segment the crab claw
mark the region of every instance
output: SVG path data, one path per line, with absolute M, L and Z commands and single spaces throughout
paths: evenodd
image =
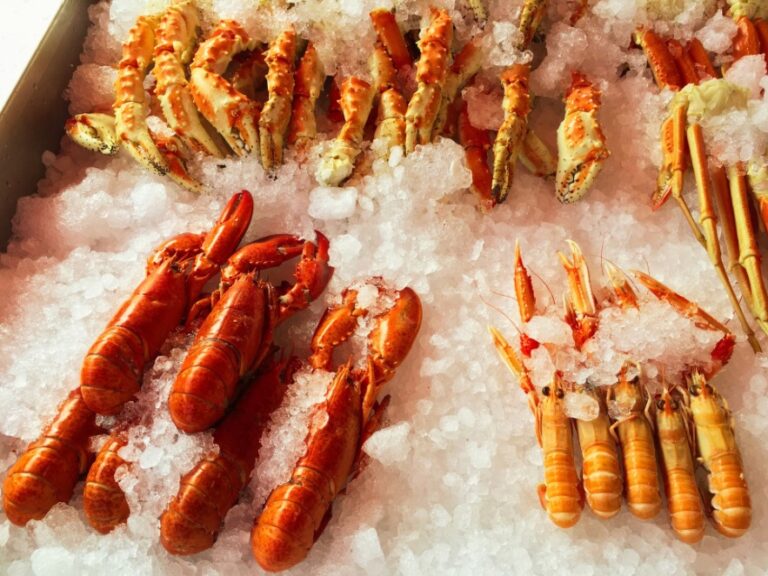
M 119 148 L 119 141 L 116 136 L 115 121 L 113 116 L 101 113 L 91 113 L 89 114 L 80 114 L 68 119 L 65 124 L 65 129 L 70 138 L 84 148 L 108 155 L 115 155 Z
M 246 155 L 258 146 L 258 132 L 256 126 L 259 116 L 259 105 L 240 92 L 227 80 L 223 76 L 234 56 L 241 52 L 252 50 L 256 44 L 239 24 L 230 20 L 224 20 L 218 24 L 211 36 L 200 45 L 190 67 L 190 77 L 189 88 L 196 107 L 201 113 L 220 134 L 238 156 Z
M 530 111 L 530 98 L 529 85 L 530 66 L 526 64 L 516 64 L 503 72 L 500 78 L 504 91 L 503 107 L 505 118 L 497 134 L 493 147 L 494 162 L 493 171 L 492 193 L 496 202 L 503 202 L 511 189 L 515 165 L 519 156 L 527 130 L 527 118 Z
M 573 202 L 583 197 L 602 169 L 603 164 L 610 154 L 605 143 L 605 139 L 597 119 L 597 111 L 600 105 L 600 92 L 582 73 L 574 72 L 572 76 L 572 83 L 566 96 L 566 110 L 564 119 L 557 130 L 558 150 L 558 163 L 556 177 L 556 197 L 563 203 Z

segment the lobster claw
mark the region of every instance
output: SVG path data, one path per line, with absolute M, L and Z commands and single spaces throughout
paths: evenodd
M 259 239 L 243 247 L 230 257 L 225 266 L 222 267 L 221 278 L 222 288 L 226 289 L 242 274 L 277 266 L 301 254 L 304 248 L 304 241 L 294 235 L 286 234 L 274 234 Z
M 315 231 L 317 244 L 307 241 L 302 246 L 301 258 L 296 267 L 294 275 L 297 282 L 284 294 L 280 298 L 280 315 L 281 319 L 297 311 L 305 308 L 322 293 L 333 274 L 333 267 L 328 265 L 329 255 L 329 239 L 319 231 Z
M 374 327 L 369 336 L 369 349 L 373 366 L 374 376 L 378 387 L 392 378 L 396 369 L 405 358 L 411 348 L 420 328 L 422 317 L 422 307 L 419 297 L 409 286 L 400 291 L 394 306 L 376 318 Z
M 243 190 L 231 197 L 227 203 L 217 221 L 203 239 L 201 249 L 197 254 L 193 268 L 189 276 L 189 292 L 191 301 L 200 293 L 204 285 L 219 269 L 238 246 L 249 226 L 253 212 L 254 202 L 250 192 Z

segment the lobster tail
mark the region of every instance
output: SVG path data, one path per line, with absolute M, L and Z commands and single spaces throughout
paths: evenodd
M 221 454 L 207 457 L 182 478 L 179 491 L 161 517 L 161 543 L 170 553 L 178 555 L 187 555 L 200 552 L 212 546 L 225 516 L 231 507 L 235 504 L 244 485 L 247 476 L 238 463 L 225 455 Z
M 96 433 L 95 414 L 86 407 L 79 389 L 75 389 L 60 407 L 57 415 L 38 440 L 32 443 L 27 450 L 8 471 L 3 487 L 3 507 L 9 519 L 16 525 L 23 526 L 30 520 L 42 519 L 54 504 L 68 501 L 71 497 L 79 476 L 86 470 L 89 463 L 88 442 L 90 436 Z
M 89 524 L 100 533 L 105 534 L 126 521 L 130 513 L 127 501 L 124 493 L 115 479 L 115 471 L 126 462 L 116 453 L 125 445 L 125 440 L 116 436 L 112 436 L 101 449 L 89 471 L 84 488 L 84 511 Z
M 125 327 L 113 325 L 107 328 L 90 348 L 83 362 L 81 370 L 81 390 L 84 401 L 96 412 L 102 414 L 116 414 L 126 401 L 130 401 L 139 390 L 145 361 L 144 343 L 138 335 Z
M 270 348 L 277 307 L 277 295 L 272 285 L 256 279 L 254 273 L 239 277 L 217 304 L 201 326 L 194 344 L 187 355 L 176 379 L 169 400 L 169 408 L 171 416 L 178 428 L 187 433 L 199 432 L 208 428 L 221 418 L 236 394 L 238 381 L 248 370 L 259 364 Z

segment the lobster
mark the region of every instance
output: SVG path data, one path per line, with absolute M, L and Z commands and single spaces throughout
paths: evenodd
M 169 400 L 169 411 L 176 426 L 184 432 L 193 433 L 207 429 L 222 417 L 238 391 L 237 384 L 247 372 L 258 367 L 271 348 L 273 328 L 296 312 L 306 308 L 325 288 L 333 272 L 328 263 L 329 242 L 323 234 L 317 232 L 317 245 L 286 234 L 269 236 L 247 245 L 234 254 L 222 269 L 220 288 L 213 295 L 214 306 L 199 330 L 174 382 Z M 277 265 L 300 254 L 301 258 L 295 270 L 296 283 L 288 289 L 278 289 L 258 277 L 260 270 Z
M 260 445 L 260 440 L 272 413 L 282 402 L 287 386 L 299 364 L 294 358 L 275 362 L 263 368 L 244 394 L 233 411 L 223 420 L 214 433 L 214 440 L 219 448 L 219 454 L 206 456 L 181 478 L 179 491 L 161 516 L 161 543 L 171 554 L 182 555 L 194 554 L 211 547 L 227 512 L 236 502 L 252 471 Z
M 672 395 L 669 389 L 665 387 L 662 393 L 656 395 L 656 408 L 655 419 L 668 506 L 673 530 L 681 541 L 692 544 L 699 542 L 703 537 L 705 528 L 704 507 L 696 482 L 694 461 L 691 450 L 691 436 L 687 418 L 684 412 L 684 407 L 678 399 Z
M 262 513 L 255 522 L 251 537 L 252 553 L 261 567 L 269 571 L 285 570 L 301 562 L 306 556 L 328 520 L 332 503 L 360 464 L 362 443 L 379 427 L 387 399 L 378 404 L 375 399 L 383 384 L 390 380 L 410 349 L 420 328 L 422 313 L 420 300 L 413 290 L 406 288 L 399 292 L 394 306 L 376 317 L 373 329 L 368 336 L 367 369 L 352 369 L 350 360 L 337 371 L 327 393 L 325 401 L 316 408 L 319 413 L 326 412 L 327 418 L 309 431 L 306 452 L 298 461 L 288 482 L 274 489 L 268 498 Z M 344 292 L 342 305 L 326 310 L 313 337 L 309 362 L 315 369 L 331 369 L 333 349 L 350 337 L 359 317 L 368 313 L 357 306 L 355 289 Z M 386 289 L 380 279 L 373 279 L 382 294 Z
M 146 278 L 123 304 L 87 353 L 82 366 L 80 390 L 84 401 L 93 412 L 106 415 L 116 414 L 127 401 L 133 398 L 139 389 L 145 364 L 154 357 L 169 334 L 181 321 L 199 295 L 206 282 L 218 272 L 219 268 L 239 244 L 249 225 L 253 210 L 253 199 L 249 192 L 243 191 L 231 197 L 212 230 L 205 234 L 184 233 L 170 239 L 158 247 L 148 261 Z
M 88 445 L 90 436 L 98 433 L 94 414 L 85 403 L 79 389 L 74 389 L 59 407 L 57 414 L 38 439 L 30 445 L 9 470 L 3 483 L 3 507 L 10 521 L 22 527 L 29 521 L 42 519 L 55 503 L 68 501 L 72 496 L 76 482 L 82 473 L 87 470 L 91 460 Z
M 722 534 L 731 538 L 741 537 L 750 526 L 752 514 L 751 502 L 740 453 L 735 437 L 730 411 L 726 402 L 700 370 L 694 369 L 688 378 L 688 407 L 695 430 L 697 451 L 700 461 L 708 474 L 708 488 L 711 495 L 712 515 L 716 529 Z
M 253 199 L 246 190 L 231 197 L 211 231 L 206 234 L 181 234 L 163 243 L 148 260 L 147 276 L 124 303 L 86 355 L 81 372 L 81 386 L 72 392 L 60 406 L 54 419 L 9 470 L 4 481 L 3 500 L 9 519 L 22 526 L 32 519 L 41 519 L 55 503 L 69 501 L 77 480 L 90 467 L 89 438 L 102 431 L 95 424 L 96 413 L 115 413 L 138 391 L 145 363 L 154 357 L 168 334 L 180 321 L 207 281 L 238 245 L 249 224 L 253 208 Z M 110 486 L 115 487 L 114 474 L 117 446 L 95 479 L 109 478 Z M 86 510 L 103 511 L 98 502 L 93 508 L 86 502 Z

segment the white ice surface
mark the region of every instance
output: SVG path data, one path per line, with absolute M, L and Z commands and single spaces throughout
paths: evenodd
M 645 523 L 624 512 L 605 522 L 585 511 L 579 525 L 567 531 L 554 527 L 540 507 L 535 489 L 543 474 L 532 418 L 522 394 L 491 345 L 486 326 L 493 324 L 514 340 L 518 316 L 513 298 L 512 259 L 515 239 L 519 239 L 545 317 L 527 325 L 558 345 L 554 359 L 542 348 L 532 359 L 542 384 L 556 364 L 577 380 L 599 380 L 628 357 L 675 372 L 687 358 L 704 358 L 715 341 L 638 288 L 642 301 L 639 312 L 601 311 L 602 329 L 581 357 L 571 349 L 567 329 L 558 321 L 565 277 L 555 255 L 570 237 L 582 246 L 602 302 L 602 257 L 625 269 L 642 268 L 694 300 L 738 333 L 728 301 L 703 251 L 672 204 L 652 213 L 648 204 L 659 161 L 658 131 L 667 95 L 658 95 L 641 54 L 627 49 L 633 26 L 648 22 L 654 3 L 603 0 L 574 28 L 565 23 L 571 2 L 551 2 L 545 57 L 531 77 L 537 97 L 531 121 L 549 143 L 562 114 L 561 97 L 574 69 L 584 70 L 603 89 L 601 119 L 612 156 L 586 199 L 565 207 L 553 199 L 552 184 L 518 169 L 508 201 L 486 216 L 477 211 L 461 147 L 447 139 L 403 157 L 370 162 L 369 175 L 356 177 L 347 191 L 320 189 L 313 178 L 316 151 L 301 165 L 292 151 L 275 179 L 267 178 L 256 159 L 195 160 L 192 167 L 208 188 L 199 198 L 140 168 L 126 155 L 100 158 L 65 140 L 60 155 L 46 154 L 47 178 L 17 206 L 14 241 L 0 259 L 0 374 L 0 474 L 39 431 L 78 379 L 83 354 L 117 307 L 143 277 L 144 260 L 157 243 L 179 232 L 206 230 L 230 195 L 246 186 L 254 195 L 257 209 L 247 240 L 282 231 L 310 237 L 315 228 L 329 236 L 335 275 L 326 293 L 307 311 L 279 328 L 276 339 L 283 348 L 303 355 L 322 310 L 349 284 L 380 274 L 396 287 L 410 286 L 423 298 L 424 319 L 420 336 L 386 391 L 392 398 L 384 428 L 367 442 L 368 466 L 337 500 L 331 521 L 305 561 L 290 573 L 336 576 L 367 574 L 648 574 L 760 574 L 768 570 L 768 487 L 762 480 L 768 470 L 768 357 L 753 354 L 741 337 L 732 362 L 714 381 L 730 403 L 753 500 L 753 527 L 741 540 L 726 540 L 709 527 L 702 543 L 692 547 L 676 541 L 665 512 Z M 44 520 L 18 529 L 0 512 L 0 572 L 13 576 L 67 574 L 259 574 L 247 541 L 254 518 L 272 487 L 284 479 L 298 453 L 312 404 L 322 398 L 322 381 L 298 378 L 265 439 L 251 484 L 229 515 L 213 549 L 190 558 L 171 558 L 158 543 L 159 516 L 187 465 L 210 447 L 210 434 L 187 437 L 175 433 L 164 411 L 168 386 L 189 342 L 177 333 L 148 372 L 142 394 L 117 420 L 137 419 L 125 457 L 138 463 L 120 475 L 133 511 L 128 524 L 103 537 L 85 524 L 80 488 L 70 504 L 58 504 Z M 376 4 L 336 0 L 307 2 L 273 13 L 254 2 L 212 1 L 206 27 L 218 16 L 236 17 L 263 40 L 291 21 L 315 41 L 328 70 L 358 71 L 367 57 L 373 36 L 365 13 Z M 90 9 L 100 28 L 92 30 L 70 91 L 72 113 L 110 104 L 111 67 L 119 56 L 119 43 L 137 15 L 166 3 L 116 0 Z M 483 127 L 497 126 L 501 91 L 494 78 L 509 55 L 499 48 L 496 65 L 481 72 L 483 87 L 468 96 Z M 520 2 L 489 1 L 495 45 L 514 21 Z M 688 38 L 710 18 L 682 0 L 683 15 L 675 24 L 660 28 Z M 400 3 L 399 20 L 415 29 L 428 10 L 425 2 Z M 749 101 L 755 137 L 768 132 L 766 98 Z M 475 32 L 466 9 L 452 10 L 460 38 Z M 754 85 L 754 66 L 732 73 Z M 616 73 L 625 62 L 629 71 L 620 79 Z M 710 20 L 710 30 L 728 27 Z

